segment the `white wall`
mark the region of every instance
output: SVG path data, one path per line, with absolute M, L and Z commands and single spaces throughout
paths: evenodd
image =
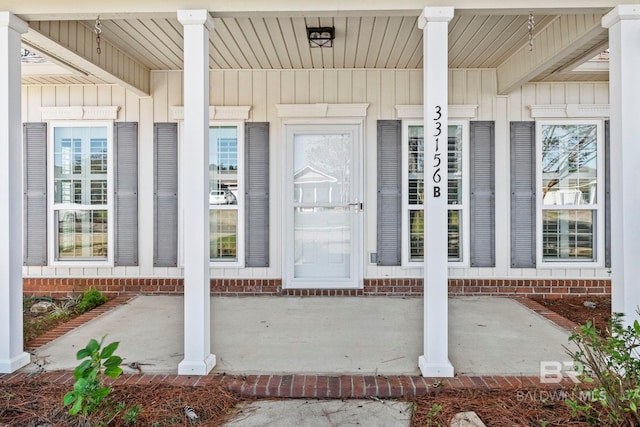
M 376 120 L 397 118 L 395 105 L 417 105 L 422 103 L 422 70 L 356 70 L 217 70 L 210 73 L 210 105 L 251 106 L 250 121 L 270 121 L 271 164 L 270 245 L 271 267 L 242 269 L 232 268 L 211 268 L 211 277 L 244 278 L 281 278 L 281 238 L 282 126 L 274 105 L 293 103 L 369 103 L 364 132 L 365 216 L 364 277 L 422 277 L 421 268 L 381 267 L 368 263 L 369 253 L 376 251 Z M 497 264 L 495 268 L 450 268 L 450 276 L 457 278 L 496 278 L 519 277 L 535 278 L 568 277 L 610 277 L 605 269 L 511 269 L 509 245 L 509 121 L 531 120 L 528 105 L 573 103 L 608 104 L 608 84 L 603 82 L 587 83 L 545 83 L 529 84 L 506 96 L 497 96 L 496 70 L 451 70 L 449 74 L 449 104 L 478 104 L 476 120 L 496 120 L 496 246 Z M 39 106 L 97 105 L 120 105 L 118 120 L 140 122 L 140 267 L 56 269 L 32 267 L 25 268 L 25 276 L 103 276 L 181 277 L 181 268 L 152 268 L 153 243 L 152 214 L 153 168 L 152 161 L 153 123 L 171 121 L 170 107 L 182 105 L 182 73 L 178 71 L 154 71 L 151 75 L 151 98 L 141 98 L 116 86 L 23 86 L 23 116 L 25 121 L 41 121 Z

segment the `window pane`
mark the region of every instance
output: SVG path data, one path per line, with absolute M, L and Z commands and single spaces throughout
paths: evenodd
M 238 132 L 236 126 L 214 126 L 209 128 L 210 147 L 209 160 L 209 205 L 233 205 L 237 204 L 238 196 L 238 169 L 239 165 L 238 156 Z
M 450 125 L 448 128 L 448 204 L 462 204 L 463 163 L 462 146 L 462 125 Z
M 228 261 L 237 259 L 237 210 L 224 210 L 210 209 L 210 258 L 213 260 L 224 260 Z
M 60 210 L 56 211 L 57 237 L 57 254 L 56 258 L 59 260 L 82 259 L 106 259 L 108 251 L 107 210 Z
M 409 229 L 410 251 L 410 261 L 422 261 L 424 256 L 424 210 L 409 210 Z
M 409 126 L 408 131 L 408 199 L 410 205 L 420 205 L 424 203 L 424 191 L 423 187 L 424 183 L 424 135 L 422 126 Z
M 543 201 L 544 205 L 565 205 L 588 204 L 592 205 L 596 203 L 597 159 L 597 127 L 594 123 L 587 125 L 580 124 L 576 125 L 542 125 L 542 187 Z
M 106 127 L 55 127 L 54 132 L 54 204 L 107 205 L 107 193 L 108 147 Z
M 461 252 L 460 235 L 461 227 L 460 220 L 461 222 L 460 210 L 448 210 L 448 257 L 449 261 L 459 261 L 462 259 Z
M 546 261 L 561 260 L 571 260 L 575 259 L 586 260 L 594 260 L 594 228 L 596 211 L 591 210 L 543 210 L 543 256 Z

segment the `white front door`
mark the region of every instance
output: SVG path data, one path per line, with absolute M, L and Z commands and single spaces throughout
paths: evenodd
M 361 286 L 361 246 L 362 206 L 360 182 L 360 125 L 312 125 L 286 125 L 286 156 L 284 202 L 285 213 L 283 226 L 285 243 L 283 253 L 285 275 L 284 284 L 285 288 L 356 288 Z

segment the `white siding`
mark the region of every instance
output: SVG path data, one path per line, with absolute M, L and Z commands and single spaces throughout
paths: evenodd
M 318 69 L 312 70 L 215 70 L 210 72 L 210 96 L 212 105 L 251 106 L 250 121 L 270 121 L 271 162 L 270 167 L 271 196 L 270 205 L 270 268 L 211 268 L 211 277 L 244 278 L 280 278 L 282 245 L 281 233 L 282 203 L 282 121 L 277 117 L 276 104 L 297 103 L 369 103 L 368 113 L 363 131 L 365 140 L 363 156 L 365 223 L 363 259 L 365 277 L 422 277 L 422 268 L 380 267 L 369 263 L 369 254 L 376 251 L 376 120 L 397 118 L 395 106 L 403 104 L 416 105 L 422 103 L 422 70 Z M 532 120 L 528 106 L 532 104 L 594 103 L 608 104 L 608 86 L 607 82 L 553 83 L 528 84 L 506 96 L 498 96 L 495 69 L 456 69 L 449 72 L 449 104 L 478 104 L 476 120 L 496 120 L 496 243 L 496 268 L 450 268 L 451 278 L 504 278 L 513 277 L 544 278 L 581 277 L 598 278 L 609 277 L 605 269 L 511 269 L 509 243 L 509 121 Z M 178 71 L 156 71 L 151 73 L 151 98 L 141 98 L 117 86 L 23 86 L 23 116 L 26 121 L 41 121 L 40 106 L 95 105 L 116 105 L 120 107 L 118 121 L 139 121 L 140 139 L 139 189 L 140 235 L 140 266 L 114 269 L 81 268 L 77 269 L 38 267 L 24 269 L 27 276 L 57 276 L 66 277 L 82 274 L 89 276 L 181 277 L 181 268 L 152 268 L 153 243 L 152 212 L 153 165 L 152 161 L 153 123 L 170 121 L 170 107 L 182 105 L 182 73 Z

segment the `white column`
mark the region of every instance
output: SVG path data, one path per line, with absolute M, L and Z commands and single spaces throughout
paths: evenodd
M 212 23 L 207 10 L 179 10 L 177 16 L 184 29 L 184 125 L 182 131 L 180 168 L 183 181 L 181 202 L 184 230 L 184 358 L 178 367 L 178 374 L 183 375 L 207 375 L 215 365 L 217 359 L 211 353 L 210 332 L 210 284 L 209 261 L 209 211 L 208 207 L 209 177 L 208 167 L 209 163 L 208 113 L 209 107 L 209 33 L 212 28 Z
M 626 314 L 625 323 L 631 323 L 634 318 L 639 319 L 636 309 L 640 306 L 640 265 L 638 258 L 640 251 L 640 193 L 637 188 L 640 181 L 640 169 L 637 164 L 640 157 L 640 87 L 640 5 L 619 5 L 602 18 L 602 25 L 609 29 L 609 44 L 610 56 L 609 63 L 610 99 L 611 113 L 610 122 L 611 184 L 612 300 L 612 311 Z
M 448 23 L 452 19 L 454 11 L 453 7 L 426 7 L 420 17 L 419 26 L 423 31 L 424 117 L 424 132 L 425 174 L 424 178 L 425 208 L 424 305 L 424 354 L 419 357 L 418 363 L 423 376 L 436 377 L 451 377 L 455 372 L 448 358 L 448 301 L 447 204 L 448 72 Z
M 22 280 L 22 201 L 21 104 L 21 34 L 26 32 L 28 28 L 27 24 L 9 12 L 3 11 L 0 15 L 0 373 L 11 373 L 30 362 L 30 356 L 23 351 L 23 331 L 22 308 L 23 289 Z

